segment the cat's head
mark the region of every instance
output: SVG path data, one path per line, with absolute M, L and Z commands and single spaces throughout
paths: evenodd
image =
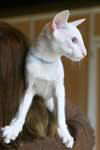
M 53 42 L 54 46 L 58 52 L 59 54 L 60 52 L 62 56 L 63 55 L 70 59 L 74 61 L 79 61 L 84 58 L 87 54 L 85 46 L 80 32 L 78 28 L 76 27 L 79 25 L 86 20 L 84 19 L 80 19 L 72 22 L 68 22 L 69 15 L 69 11 L 67 10 L 65 11 L 63 11 L 57 14 L 54 18 L 51 24 L 51 27 L 49 28 L 52 28 Z

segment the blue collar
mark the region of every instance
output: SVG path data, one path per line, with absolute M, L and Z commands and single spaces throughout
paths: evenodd
M 48 61 L 41 58 L 35 55 L 34 54 L 34 58 L 38 60 L 42 63 L 48 64 L 52 64 L 56 62 L 58 60 L 52 61 Z

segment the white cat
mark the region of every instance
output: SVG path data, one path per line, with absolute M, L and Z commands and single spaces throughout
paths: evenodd
M 57 118 L 58 124 L 58 131 L 57 129 L 58 134 L 61 138 L 66 147 L 71 148 L 73 147 L 74 141 L 73 137 L 70 134 L 66 123 L 65 114 L 65 101 L 64 80 L 64 72 L 63 65 L 61 61 L 61 56 L 65 56 L 73 61 L 79 61 L 85 57 L 87 53 L 80 33 L 77 27 L 81 23 L 86 19 L 82 19 L 68 23 L 69 14 L 69 10 L 66 10 L 61 12 L 54 17 L 53 21 L 47 24 L 46 24 L 34 46 L 30 48 L 26 60 L 25 72 L 26 78 L 26 88 L 27 86 L 25 93 L 22 98 L 19 109 L 16 115 L 12 120 L 9 126 L 6 126 L 2 129 L 4 141 L 6 143 L 10 143 L 11 141 L 16 139 L 18 135 L 22 130 L 25 120 L 28 111 L 32 102 L 32 100 L 35 94 L 41 95 L 44 98 L 46 107 L 51 111 L 54 111 Z

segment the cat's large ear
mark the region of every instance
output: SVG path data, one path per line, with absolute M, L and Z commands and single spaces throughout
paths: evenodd
M 55 29 L 59 29 L 61 25 L 65 24 L 68 20 L 69 16 L 69 10 L 64 10 L 66 11 L 63 11 L 57 14 L 54 18 L 52 22 L 52 27 L 55 31 Z
M 85 18 L 83 19 L 81 19 L 71 22 L 72 25 L 76 27 L 82 23 L 87 19 Z

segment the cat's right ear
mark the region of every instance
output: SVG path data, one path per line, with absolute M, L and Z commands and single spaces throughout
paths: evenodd
M 57 14 L 54 18 L 52 22 L 52 26 L 53 30 L 59 29 L 60 27 L 68 21 L 69 15 L 69 10 L 64 10 L 66 11 L 63 11 Z

